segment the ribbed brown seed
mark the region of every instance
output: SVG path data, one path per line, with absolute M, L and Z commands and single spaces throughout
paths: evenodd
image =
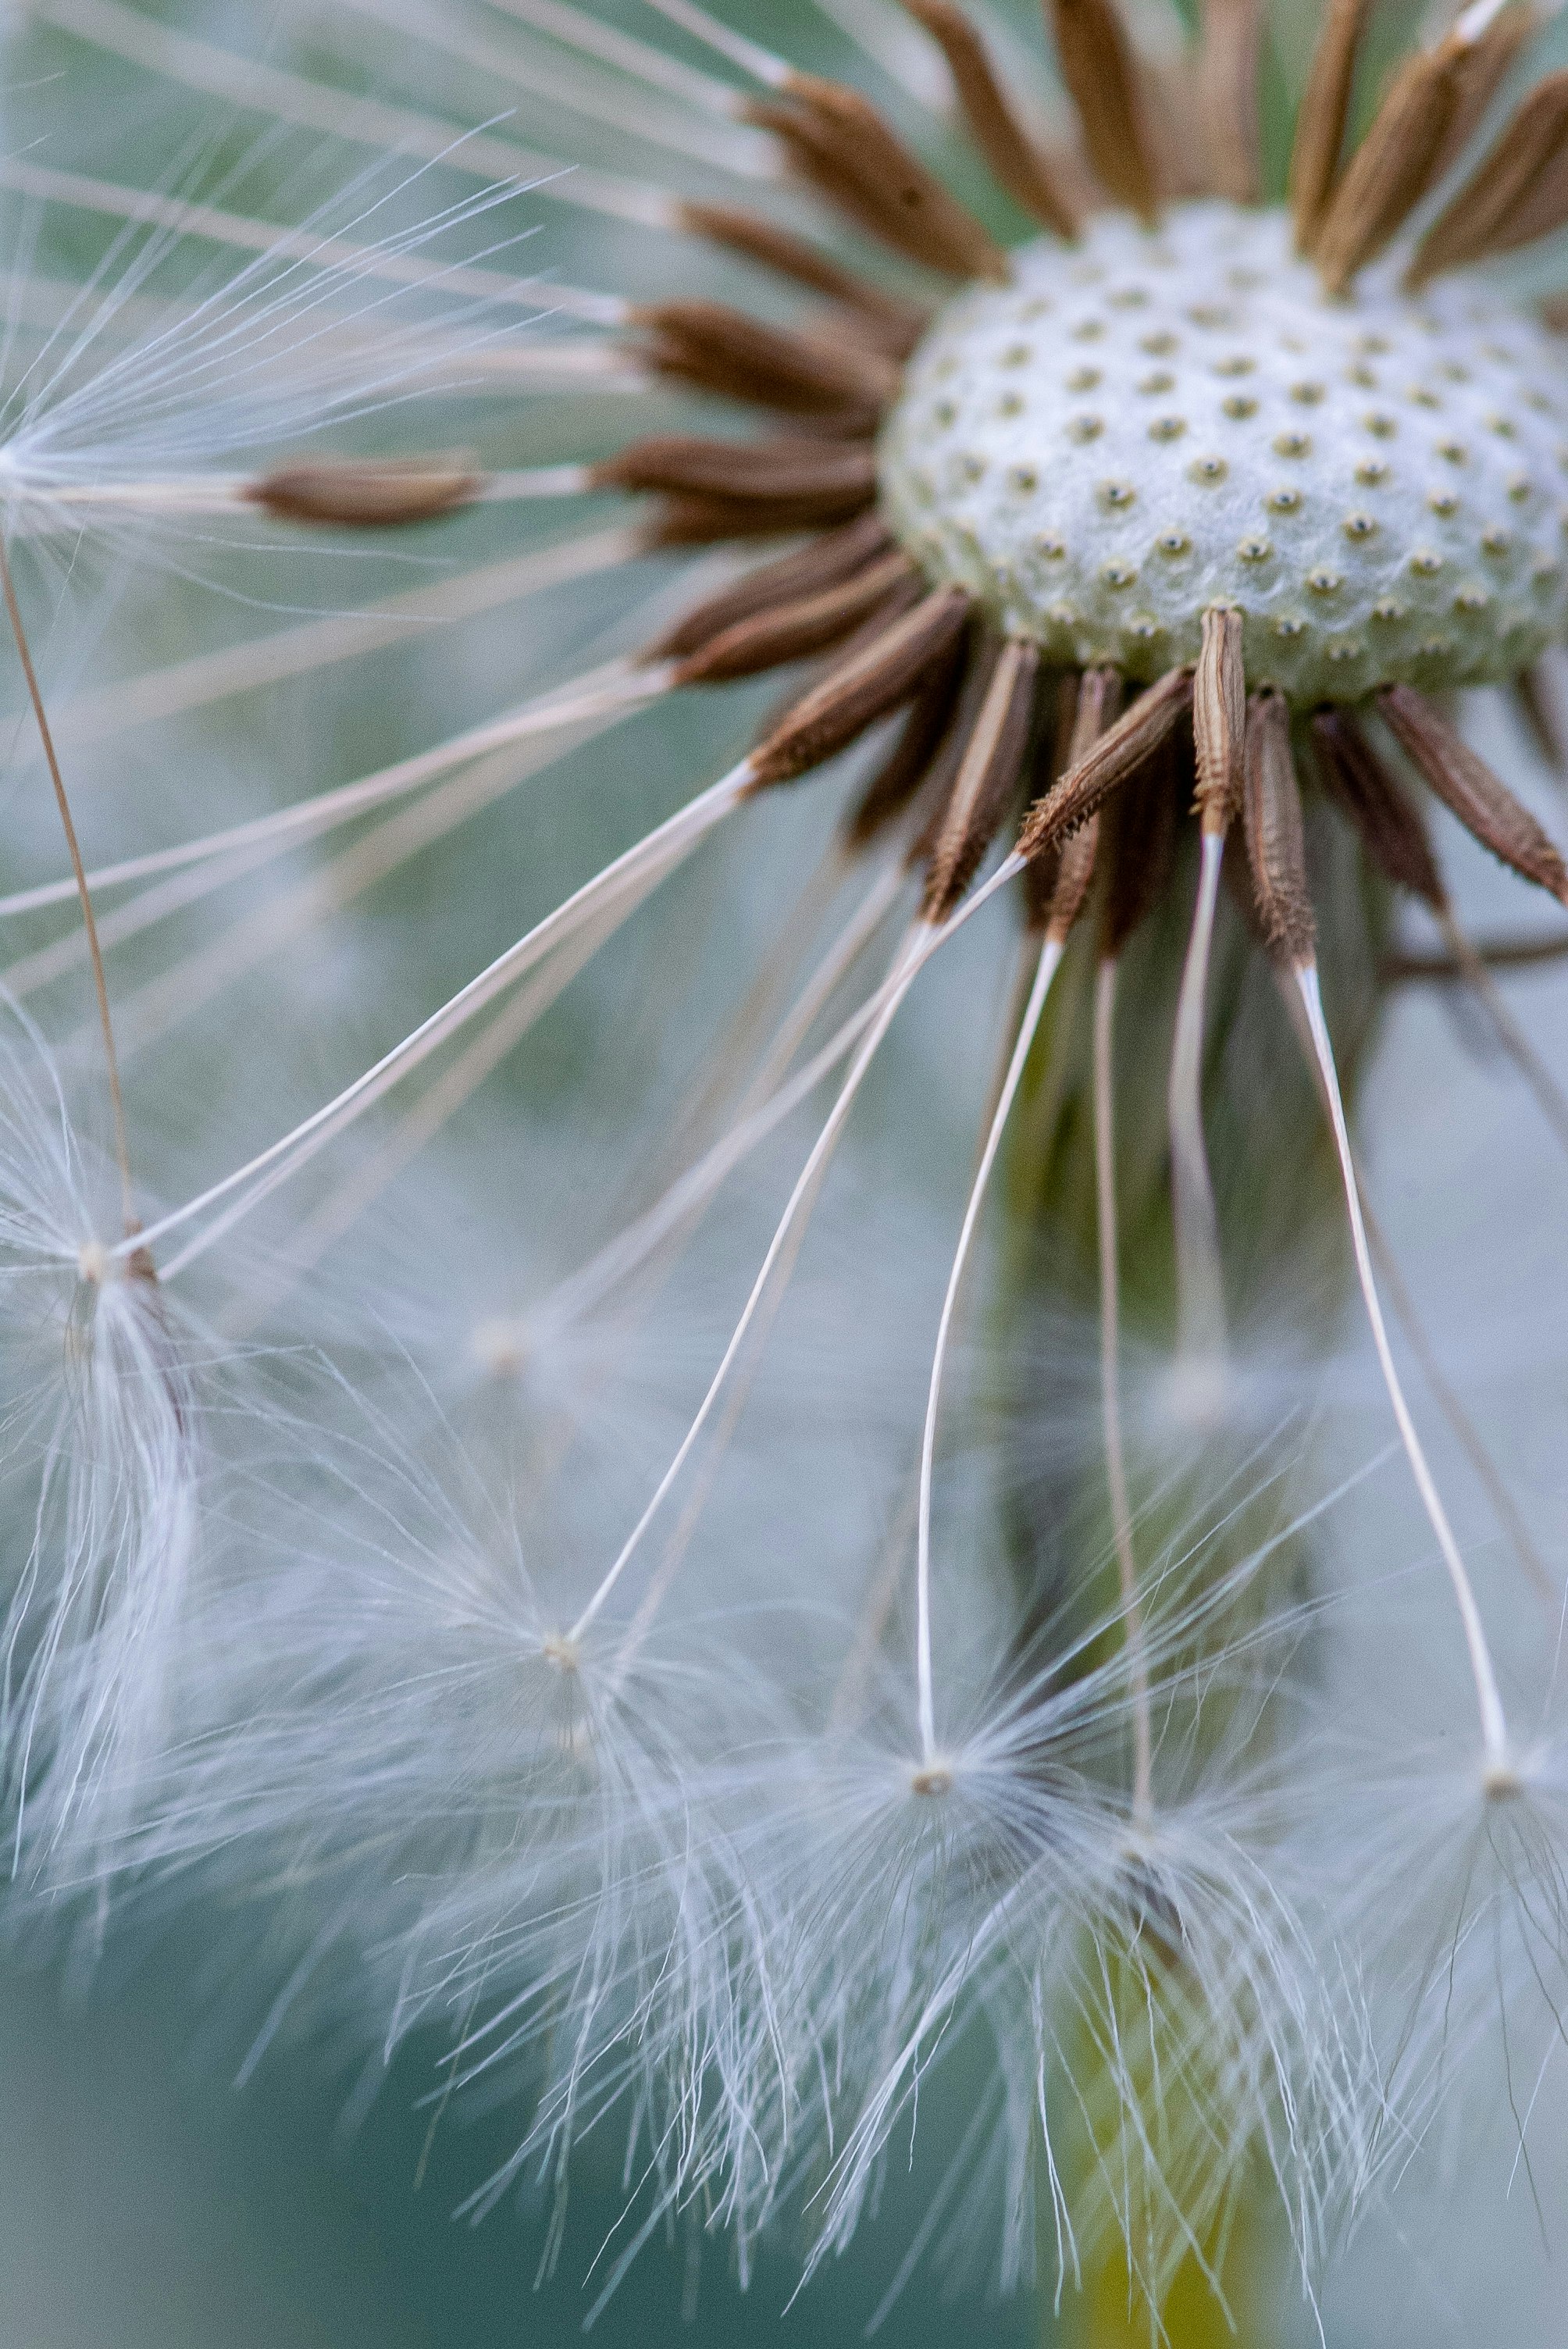
M 794 500 L 744 500 L 693 495 L 674 495 L 662 498 L 655 513 L 642 524 L 643 544 L 651 551 L 789 536 L 841 520 L 845 513 L 862 512 L 870 499 L 804 498 Z
M 1079 762 L 1070 769 L 1030 812 L 1019 838 L 1019 853 L 1031 859 L 1077 829 L 1171 737 L 1192 707 L 1193 671 L 1181 667 L 1170 672 L 1148 689 Z
M 349 461 L 298 464 L 275 471 L 245 486 L 243 498 L 282 519 L 366 528 L 393 527 L 420 523 L 449 512 L 470 502 L 482 485 L 482 477 L 469 470 L 448 466 Z
M 696 652 L 723 632 L 756 614 L 824 590 L 848 578 L 891 550 L 892 535 L 879 516 L 873 513 L 819 536 L 799 551 L 754 568 L 693 607 L 665 634 L 652 643 L 642 657 L 647 661 L 679 657 Z
M 1057 678 L 1052 724 L 1048 730 L 1042 729 L 1037 743 L 1031 782 L 1031 806 L 1040 803 L 1073 766 L 1073 744 L 1076 733 L 1081 674 L 1069 672 Z M 1021 877 L 1028 930 L 1043 934 L 1048 920 L 1061 866 L 1061 842 L 1054 841 L 1028 862 Z
M 918 690 L 889 753 L 868 782 L 844 829 L 845 844 L 852 853 L 862 850 L 913 803 L 931 774 L 952 726 L 965 682 L 969 656 L 963 637 L 955 641 L 944 659 L 934 664 Z
M 911 697 L 934 664 L 945 657 L 967 624 L 971 606 L 963 590 L 952 586 L 929 595 L 862 648 L 847 656 L 777 724 L 750 757 L 754 790 L 789 781 L 826 761 Z
M 1193 687 L 1193 724 L 1197 762 L 1196 808 L 1205 833 L 1223 835 L 1240 809 L 1243 781 L 1243 746 L 1247 722 L 1242 614 L 1212 606 L 1203 613 L 1202 647 Z
M 1104 957 L 1115 959 L 1165 894 L 1174 859 L 1181 787 L 1174 738 L 1170 738 L 1115 796 L 1100 819 L 1106 881 L 1102 908 L 1099 952 Z
M 837 346 L 757 320 L 724 304 L 692 300 L 636 306 L 631 313 L 632 324 L 646 334 L 640 353 L 649 368 L 727 398 L 785 413 L 820 415 L 847 410 L 862 419 L 867 431 L 899 388 L 899 370 L 890 360 L 841 339 Z
M 673 682 L 678 686 L 721 682 L 752 675 L 803 658 L 841 642 L 851 631 L 918 578 L 908 555 L 897 551 L 839 585 L 763 611 L 737 623 L 679 663 Z
M 785 99 L 751 100 L 745 109 L 746 119 L 778 134 L 797 172 L 861 227 L 906 255 L 945 274 L 1000 280 L 1006 274 L 1006 257 L 984 228 L 901 141 L 868 100 L 842 85 L 797 73 L 789 80 Z
M 1048 161 L 1020 124 L 995 74 L 983 40 L 962 9 L 946 0 L 902 0 L 905 9 L 923 26 L 944 50 L 967 127 L 998 182 L 1026 212 L 1058 235 L 1070 240 L 1079 233 L 1077 218 L 1053 177 Z
M 1140 102 L 1136 63 L 1113 0 L 1047 0 L 1062 77 L 1078 109 L 1091 164 L 1109 194 L 1151 224 L 1158 212 L 1155 173 Z
M 1096 874 L 1103 821 L 1099 813 L 1092 815 L 1061 844 L 1055 882 L 1045 924 L 1046 935 L 1064 944 L 1084 907 Z
M 1261 191 L 1259 81 L 1263 33 L 1261 0 L 1203 0 L 1197 78 L 1200 126 L 1205 150 L 1206 176 L 1212 192 L 1239 203 L 1255 203 Z
M 1312 254 L 1329 291 L 1343 292 L 1357 271 L 1387 246 L 1426 190 L 1459 109 L 1461 80 L 1470 50 L 1451 36 L 1438 49 L 1408 58 L 1398 73 L 1367 135 L 1350 160 L 1320 225 Z
M 1253 695 L 1246 710 L 1244 830 L 1254 897 L 1266 945 L 1278 958 L 1299 966 L 1312 962 L 1315 949 L 1315 926 L 1307 883 L 1300 798 L 1291 740 L 1289 709 L 1283 696 L 1270 688 Z
M 1458 101 L 1452 121 L 1439 148 L 1428 184 L 1432 187 L 1460 158 L 1522 47 L 1536 32 L 1540 22 L 1528 0 L 1517 0 L 1517 5 L 1507 6 L 1467 52 L 1460 71 Z
M 1046 935 L 1064 944 L 1082 912 L 1095 877 L 1106 819 L 1095 813 L 1062 843 L 1044 925 Z M 1067 763 L 1070 769 L 1081 762 L 1113 721 L 1119 705 L 1122 681 L 1118 672 L 1103 667 L 1086 672 L 1078 681 Z
M 648 534 L 654 544 L 702 543 L 729 538 L 773 535 L 847 521 L 872 505 L 876 492 L 875 457 L 871 447 L 796 438 L 744 443 L 679 436 L 656 436 L 636 442 L 590 470 L 592 485 L 659 493 L 670 501 Z
M 969 885 L 1001 823 L 1018 783 L 1030 737 L 1039 660 L 1037 647 L 1014 638 L 1003 646 L 974 730 L 965 748 L 928 873 L 923 905 L 923 918 L 934 923 L 945 918 Z
M 686 227 L 724 249 L 734 252 L 864 316 L 874 327 L 877 341 L 895 357 L 907 357 L 929 325 L 930 314 L 917 305 L 897 298 L 841 264 L 814 244 L 744 209 L 684 202 L 679 215 Z
M 1568 765 L 1568 746 L 1564 742 L 1562 714 L 1551 674 L 1541 662 L 1521 672 L 1514 681 L 1514 697 L 1520 716 L 1530 733 L 1543 761 L 1561 777 Z
M 1519 874 L 1568 905 L 1568 865 L 1543 829 L 1426 698 L 1407 685 L 1385 688 L 1377 696 L 1377 709 L 1398 741 L 1438 797 L 1482 845 Z
M 875 456 L 868 447 L 845 447 L 810 439 L 782 439 L 753 443 L 672 435 L 644 438 L 591 469 L 593 485 L 636 491 L 716 497 L 740 502 L 760 501 L 786 502 L 841 497 L 864 502 L 875 494 Z
M 1002 651 L 1003 639 L 975 615 L 972 619 L 965 672 L 950 725 L 926 775 L 920 792 L 925 819 L 910 843 L 906 862 L 911 871 L 928 867 L 939 842 L 962 761 L 976 724 Z
M 1360 47 L 1371 0 L 1329 0 L 1298 115 L 1290 163 L 1289 195 L 1299 251 L 1310 252 L 1336 185 Z
M 1514 249 L 1541 233 L 1533 223 L 1543 191 L 1549 200 L 1559 191 L 1554 166 L 1561 166 L 1568 141 L 1568 72 L 1548 76 L 1531 91 L 1486 157 L 1423 237 L 1408 274 L 1407 285 L 1418 287 L 1438 274 L 1494 253 Z
M 1420 814 L 1383 763 L 1350 714 L 1338 709 L 1317 711 L 1311 722 L 1311 737 L 1324 789 L 1352 822 L 1372 862 L 1397 886 L 1411 893 L 1436 912 L 1447 908 L 1448 895 Z

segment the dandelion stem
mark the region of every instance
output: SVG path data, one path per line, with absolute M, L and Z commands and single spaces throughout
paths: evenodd
M 1448 1570 L 1457 1601 L 1477 1696 L 1483 1742 L 1489 1764 L 1500 1770 L 1507 1766 L 1508 1743 L 1507 1721 L 1478 1603 L 1460 1552 L 1425 1454 L 1397 1371 L 1377 1292 L 1336 1070 L 1324 1015 L 1315 964 L 1296 964 L 1295 978 L 1305 1009 L 1336 1145 L 1360 1287 L 1385 1384 L 1413 1477 Z
M 1207 829 L 1202 834 L 1199 890 L 1180 989 L 1168 1095 L 1178 1297 L 1179 1353 L 1185 1369 L 1201 1371 L 1211 1382 L 1220 1375 L 1227 1351 L 1227 1331 L 1217 1220 L 1202 1123 L 1202 1080 L 1207 983 L 1224 843 L 1223 833 Z
M 136 1216 L 124 1106 L 106 977 L 91 896 L 71 810 L 26 632 L 4 533 L 0 532 L 0 586 L 54 790 L 81 909 L 103 1041 L 117 1159 L 121 1183 L 123 1218 L 128 1235 L 136 1233 Z
M 944 1370 L 961 1282 L 1005 1131 L 1065 947 L 1065 937 L 1048 932 L 1043 943 L 1020 1027 L 972 1185 L 943 1303 L 931 1370 L 922 1443 L 917 1531 L 916 1609 L 916 1660 L 919 1721 L 923 1763 L 929 1764 L 934 1757 L 935 1735 L 931 1627 L 931 1526 L 935 1445 Z
M 1119 1381 L 1119 1256 L 1114 1143 L 1113 1037 L 1119 959 L 1108 955 L 1098 963 L 1093 1031 L 1093 1082 L 1101 1349 L 1101 1399 L 1108 1487 L 1118 1563 L 1122 1621 L 1131 1682 L 1134 1746 L 1133 1816 L 1142 1826 L 1151 1816 L 1152 1748 L 1149 1674 L 1125 1456 Z

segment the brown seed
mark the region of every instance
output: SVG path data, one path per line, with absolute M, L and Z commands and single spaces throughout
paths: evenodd
M 1377 709 L 1399 744 L 1439 798 L 1481 844 L 1515 871 L 1568 905 L 1568 866 L 1543 829 L 1426 698 L 1407 685 L 1386 687 L 1377 696 Z
M 1277 691 L 1268 688 L 1253 696 L 1247 709 L 1245 753 L 1244 831 L 1254 897 L 1266 945 L 1278 959 L 1304 967 L 1313 961 L 1315 949 L 1315 926 L 1307 882 L 1299 789 L 1292 750 L 1288 705 Z
M 903 4 L 943 47 L 967 126 L 999 183 L 1029 215 L 1064 239 L 1078 235 L 1078 222 L 1045 156 L 1021 126 L 995 74 L 983 40 L 962 9 L 948 0 L 903 0 Z
M 898 358 L 908 357 L 929 325 L 929 312 L 889 294 L 841 264 L 811 243 L 775 225 L 761 215 L 742 209 L 686 202 L 679 207 L 682 223 L 711 243 L 747 257 L 861 316 L 878 344 Z
M 1540 20 L 1529 0 L 1516 0 L 1497 16 L 1478 41 L 1471 45 L 1460 67 L 1458 101 L 1450 126 L 1435 160 L 1428 184 L 1432 187 L 1460 158 L 1522 48 L 1540 28 Z
M 1203 614 L 1202 647 L 1194 681 L 1193 722 L 1197 761 L 1196 806 L 1204 833 L 1223 835 L 1240 808 L 1244 779 L 1243 749 L 1247 720 L 1242 614 L 1233 610 L 1212 606 Z
M 1336 185 L 1359 51 L 1371 0 L 1329 0 L 1299 112 L 1290 162 L 1289 194 L 1299 251 L 1310 252 Z
M 1102 823 L 1101 814 L 1093 814 L 1060 845 L 1057 872 L 1045 926 L 1047 936 L 1064 944 L 1084 907 L 1097 871 Z
M 786 98 L 748 101 L 745 118 L 778 134 L 797 172 L 861 226 L 910 258 L 945 274 L 1000 280 L 1006 276 L 1006 256 L 985 231 L 907 149 L 867 99 L 843 85 L 797 73 L 789 79 Z
M 648 337 L 640 354 L 651 369 L 727 398 L 785 413 L 830 415 L 840 411 L 869 432 L 899 386 L 899 370 L 887 357 L 841 340 L 836 346 L 754 319 L 725 305 L 693 300 L 635 307 L 631 319 Z
M 413 463 L 346 461 L 298 464 L 277 470 L 245 486 L 244 499 L 282 518 L 302 522 L 371 528 L 394 527 L 434 519 L 468 504 L 482 487 L 482 476 L 468 470 Z
M 1061 944 L 1066 941 L 1083 909 L 1095 876 L 1104 829 L 1104 818 L 1095 813 L 1062 843 L 1044 924 L 1046 935 Z M 1086 672 L 1078 681 L 1068 744 L 1068 768 L 1078 765 L 1108 730 L 1119 707 L 1123 681 L 1116 670 L 1102 667 Z
M 1328 290 L 1342 293 L 1358 270 L 1386 248 L 1425 191 L 1458 109 L 1469 46 L 1451 36 L 1436 49 L 1408 57 L 1398 71 L 1368 131 L 1352 157 L 1324 216 L 1312 251 Z
M 1511 250 L 1545 232 L 1534 225 L 1543 191 L 1550 196 L 1553 191 L 1553 166 L 1561 164 L 1568 140 L 1568 72 L 1548 76 L 1530 92 L 1486 157 L 1428 231 L 1408 272 L 1407 284 L 1414 289 L 1444 270 L 1459 267 L 1490 254 Z M 1544 228 L 1557 224 L 1547 218 Z
M 1008 808 L 1021 774 L 1032 729 L 1039 657 L 1037 647 L 1013 638 L 1005 643 L 996 660 L 976 722 L 966 743 L 931 861 L 923 904 L 923 917 L 934 924 L 944 919 L 967 888 Z
M 1156 180 L 1139 88 L 1137 66 L 1113 0 L 1047 0 L 1061 74 L 1079 115 L 1090 161 L 1109 193 L 1151 224 L 1158 214 Z
M 1200 129 L 1205 152 L 1206 176 L 1212 191 L 1240 204 L 1257 202 L 1261 191 L 1259 78 L 1263 33 L 1261 0 L 1202 0 L 1201 45 L 1197 63 L 1197 96 Z
M 950 727 L 921 789 L 926 818 L 911 843 L 905 863 L 911 871 L 928 867 L 939 843 L 962 761 L 979 719 L 1005 641 L 975 615 L 962 688 Z
M 672 628 L 648 647 L 642 657 L 648 661 L 679 657 L 696 651 L 724 631 L 758 613 L 826 589 L 848 578 L 891 550 L 892 537 L 880 517 L 872 512 L 837 530 L 822 533 L 803 549 L 753 569 L 691 608 Z
M 870 780 L 845 826 L 845 843 L 851 852 L 861 851 L 910 806 L 925 784 L 952 727 L 970 660 L 965 638 L 956 639 L 944 661 L 935 664 L 917 692 L 891 750 Z
M 1420 814 L 1383 763 L 1349 712 L 1333 708 L 1316 712 L 1311 722 L 1311 735 L 1323 788 L 1350 819 L 1373 863 L 1397 886 L 1408 891 L 1438 913 L 1446 908 L 1449 897 Z
M 679 436 L 656 436 L 635 443 L 590 470 L 591 485 L 660 493 L 669 502 L 649 533 L 650 543 L 669 545 L 780 533 L 847 521 L 872 505 L 876 492 L 875 458 L 871 447 L 801 438 L 747 443 Z
M 1030 782 L 1030 804 L 1045 797 L 1072 765 L 1072 746 L 1077 726 L 1081 674 L 1069 672 L 1057 678 L 1052 726 L 1047 732 L 1043 727 L 1037 746 Z M 1042 935 L 1047 924 L 1061 865 L 1060 842 L 1054 842 L 1028 863 L 1021 877 L 1027 926 L 1030 932 Z
M 822 763 L 911 697 L 936 664 L 946 657 L 968 622 L 971 606 L 965 591 L 952 586 L 926 596 L 862 648 L 850 653 L 776 725 L 752 755 L 753 790 L 789 781 Z
M 1171 737 L 1116 795 L 1100 818 L 1107 885 L 1103 900 L 1099 951 L 1103 957 L 1115 960 L 1165 893 L 1174 859 L 1181 787 L 1174 737 Z
M 759 612 L 731 626 L 678 664 L 673 682 L 678 686 L 721 682 L 753 675 L 798 660 L 838 644 L 901 591 L 917 583 L 915 567 L 904 553 L 896 551 L 841 584 Z
M 865 502 L 875 492 L 875 461 L 872 450 L 806 439 L 782 439 L 753 443 L 672 435 L 641 439 L 591 470 L 593 486 L 712 496 L 737 501 L 797 502 L 804 499 L 841 497 Z
M 1510 250 L 1534 243 L 1558 231 L 1568 220 L 1568 153 L 1561 147 L 1541 175 L 1528 197 L 1510 221 L 1508 246 Z
M 1516 706 L 1544 762 L 1560 775 L 1568 768 L 1568 746 L 1564 740 L 1561 704 L 1550 669 L 1540 662 L 1522 672 L 1513 683 Z
M 1191 668 L 1173 669 L 1147 690 L 1030 811 L 1018 839 L 1019 853 L 1031 859 L 1077 829 L 1169 739 L 1192 707 L 1193 676 Z

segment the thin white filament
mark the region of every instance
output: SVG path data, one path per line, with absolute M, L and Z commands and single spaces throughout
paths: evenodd
M 676 225 L 674 202 L 665 191 L 600 171 L 581 169 L 485 132 L 463 137 L 455 125 L 315 81 L 172 32 L 117 0 L 30 0 L 34 16 L 157 75 L 239 106 L 381 152 L 412 155 L 481 180 L 531 184 L 551 200 L 662 231 Z
M 1128 1651 L 1133 1714 L 1133 1816 L 1138 1824 L 1148 1825 L 1152 1810 L 1152 1753 L 1149 1672 L 1126 1464 L 1119 1391 L 1119 1273 L 1114 1143 L 1114 1014 L 1119 964 L 1114 957 L 1103 957 L 1097 969 L 1093 1031 L 1093 1089 L 1099 1280 L 1101 1401 L 1108 1490 L 1118 1564 L 1123 1633 Z
M 929 1765 L 936 1754 L 931 1625 L 931 1527 L 935 1446 L 944 1370 L 961 1283 L 1005 1131 L 1065 947 L 1065 940 L 1047 933 L 1016 1040 L 970 1192 L 941 1310 L 928 1389 L 921 1453 L 917 1537 L 916 1600 L 917 1604 L 916 1656 L 918 1713 L 923 1761 Z
M 165 480 L 104 481 L 75 485 L 52 486 L 45 471 L 30 473 L 0 454 L 0 504 L 68 509 L 108 509 L 161 515 L 211 515 L 241 509 L 259 517 L 267 511 L 263 482 L 250 475 L 198 474 Z M 592 487 L 591 469 L 579 464 L 563 464 L 480 476 L 459 503 L 517 502 L 579 496 Z M 336 527 L 350 528 L 353 523 L 334 519 Z
M 629 884 L 623 898 L 612 898 L 601 912 L 514 1000 L 501 1009 L 402 1120 L 372 1158 L 336 1187 L 304 1219 L 260 1292 L 246 1293 L 242 1313 L 228 1316 L 224 1326 L 229 1334 L 243 1334 L 260 1324 L 287 1296 L 512 1051 L 573 979 L 665 876 L 656 867 Z
M 793 68 L 783 59 L 726 26 L 691 0 L 646 0 L 646 5 L 769 88 L 785 88 L 792 78 Z
M 894 860 L 875 878 L 850 919 L 813 972 L 769 1044 L 741 1097 L 739 1107 L 743 1114 L 764 1100 L 783 1077 L 813 1023 L 879 932 L 909 880 L 902 861 Z
M 668 56 L 655 47 L 606 25 L 563 0 L 491 0 L 491 5 L 523 24 L 651 86 L 664 89 L 702 109 L 727 118 L 734 115 L 736 94 L 728 85 Z
M 602 870 L 326 1105 L 237 1170 L 117 1247 L 117 1255 L 156 1245 L 160 1238 L 273 1169 L 273 1181 L 303 1164 L 313 1140 L 326 1125 L 340 1131 L 345 1112 L 356 1111 L 475 1013 L 592 915 L 604 897 L 652 864 L 680 861 L 742 802 L 751 780 L 750 761 L 744 761 Z M 200 1254 L 262 1195 L 258 1191 L 202 1232 L 164 1272 L 165 1279 Z
M 641 550 L 637 533 L 620 526 L 565 536 L 542 549 L 484 565 L 352 609 L 277 629 L 217 651 L 194 656 L 74 697 L 61 705 L 56 731 L 74 743 L 120 736 L 130 727 L 161 719 L 371 653 L 634 560 Z M 0 914 L 56 901 L 50 895 L 26 893 L 0 899 Z M 59 895 L 68 892 L 67 885 L 46 885 Z
M 939 116 L 951 112 L 952 89 L 944 63 L 918 29 L 897 7 L 872 0 L 817 0 L 817 5 L 862 53 L 922 108 Z
M 844 1058 L 905 979 L 896 965 L 892 973 L 772 1098 L 745 1118 L 680 1176 L 657 1201 L 547 1297 L 532 1317 L 536 1325 L 557 1330 L 588 1311 L 641 1265 L 695 1208 L 713 1195 L 726 1178 Z M 926 934 L 921 949 L 923 959 L 954 935 L 1002 886 L 1023 868 L 1014 854 L 957 909 L 941 929 Z
M 1497 981 L 1452 913 L 1445 908 L 1436 919 L 1464 980 L 1483 1005 L 1504 1049 L 1524 1078 L 1561 1143 L 1568 1148 L 1568 1101 L 1517 1021 Z
M 1227 1352 L 1227 1331 L 1217 1220 L 1202 1124 L 1202 1072 L 1208 977 L 1224 844 L 1223 835 L 1205 832 L 1202 837 L 1199 888 L 1179 996 L 1168 1096 L 1178 1300 L 1179 1352 L 1186 1367 L 1200 1366 L 1212 1376 L 1222 1363 Z
M 393 800 L 407 795 L 456 767 L 473 762 L 530 738 L 590 724 L 633 709 L 668 688 L 668 669 L 627 670 L 624 662 L 609 663 L 597 682 L 591 673 L 510 714 L 350 783 L 216 833 L 102 868 L 88 875 L 89 886 L 98 890 L 214 863 L 223 865 L 214 880 L 199 875 L 195 890 L 175 896 L 145 907 L 139 898 L 124 911 L 147 916 L 131 926 L 105 924 L 110 944 L 186 904 L 300 840 L 330 832 Z M 74 933 L 61 944 L 69 960 L 57 961 L 55 948 L 46 948 L 4 973 L 4 984 L 23 995 L 80 957 Z M 0 916 L 32 911 L 73 897 L 75 883 L 60 880 L 0 900 Z
M 717 131 L 708 109 L 702 109 L 707 119 L 688 120 L 674 108 L 596 76 L 593 68 L 553 57 L 533 46 L 525 52 L 462 31 L 441 12 L 397 5 L 399 0 L 346 0 L 346 5 L 375 22 L 412 36 L 479 71 L 489 81 L 497 79 L 524 91 L 531 100 L 556 104 L 610 129 L 742 178 L 767 180 L 779 176 L 766 140 L 738 128 Z
M 871 1066 L 923 961 L 919 937 L 908 942 L 897 970 L 894 986 L 861 1042 L 840 1092 L 790 1194 L 738 1319 L 707 1390 L 679 1446 L 623 1547 L 567 1636 L 573 1647 L 582 1640 L 611 1596 L 635 1553 L 645 1532 L 689 1457 L 725 1385 L 802 1209 L 815 1189 L 819 1174 L 837 1142 Z
M 550 281 L 541 288 L 535 280 L 475 263 L 444 263 L 403 251 L 357 245 L 341 236 L 251 219 L 199 201 L 136 189 L 15 156 L 0 159 L 0 185 L 36 198 L 251 253 L 273 261 L 295 259 L 322 269 L 351 272 L 355 279 L 372 278 L 539 313 L 560 312 L 609 326 L 624 323 L 629 305 L 621 298 Z
M 1395 1365 L 1376 1284 L 1347 1127 L 1315 965 L 1297 965 L 1295 976 L 1323 1083 L 1338 1156 L 1360 1287 L 1382 1373 L 1414 1481 L 1444 1560 L 1454 1590 L 1477 1696 L 1483 1742 L 1489 1766 L 1501 1774 L 1508 1768 L 1508 1724 L 1480 1614 L 1467 1570 L 1412 1419 Z

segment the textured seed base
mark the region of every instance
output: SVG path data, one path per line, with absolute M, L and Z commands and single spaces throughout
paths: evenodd
M 1015 253 L 1012 284 L 971 288 L 944 309 L 917 350 L 882 439 L 879 476 L 886 518 L 934 582 L 967 587 L 998 622 L 1065 663 L 1111 662 L 1140 679 L 1197 657 L 1203 608 L 1222 602 L 1243 612 L 1248 679 L 1274 682 L 1297 703 L 1357 699 L 1384 683 L 1499 682 L 1518 674 L 1568 620 L 1568 400 L 1558 394 L 1565 347 L 1532 319 L 1463 283 L 1437 285 L 1412 302 L 1376 271 L 1337 302 L 1292 254 L 1287 218 L 1207 202 L 1173 208 L 1153 233 L 1118 215 L 1097 221 L 1076 248 L 1042 242 Z

